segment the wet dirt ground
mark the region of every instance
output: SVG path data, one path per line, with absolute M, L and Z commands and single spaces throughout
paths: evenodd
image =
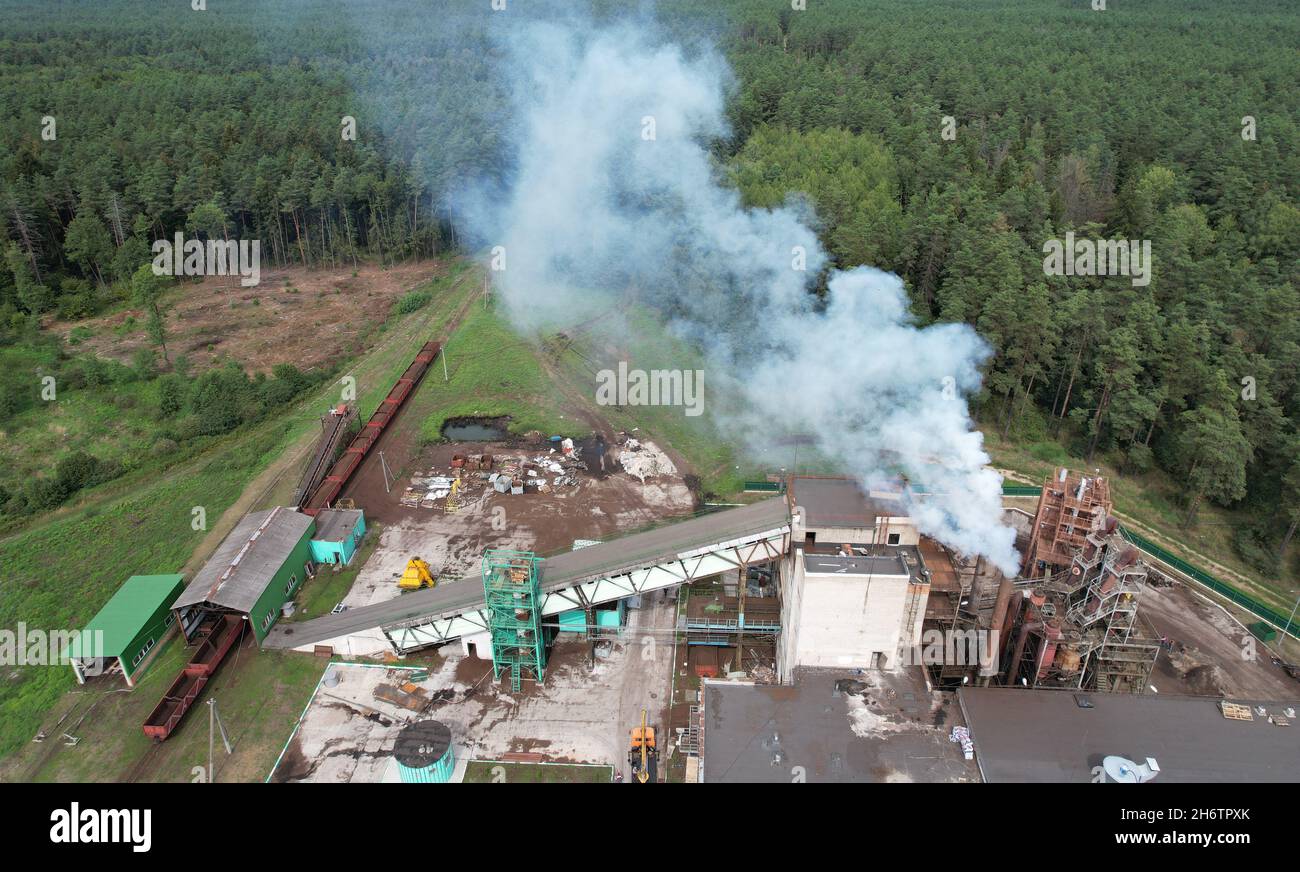
M 1288 700 L 1300 696 L 1300 684 L 1272 662 L 1269 651 L 1218 606 L 1179 583 L 1167 588 L 1147 586 L 1140 597 L 1139 613 L 1156 631 L 1174 642 L 1173 651 L 1161 652 L 1152 681 L 1159 692 L 1258 700 L 1263 699 Z
M 453 513 L 447 513 L 441 502 L 432 508 L 402 506 L 400 499 L 413 475 L 432 471 L 449 475 L 452 456 L 489 453 L 498 458 L 548 456 L 549 443 L 436 443 L 419 452 L 387 489 L 377 463 L 368 466 L 347 493 L 366 509 L 367 518 L 383 524 L 380 542 L 344 601 L 350 608 L 382 601 L 400 595 L 395 583 L 411 557 L 417 556 L 428 562 L 441 583 L 450 583 L 474 573 L 486 548 L 531 550 L 543 555 L 570 549 L 575 540 L 605 538 L 693 511 L 694 497 L 680 474 L 650 477 L 643 482 L 623 471 L 576 473 L 576 484 L 558 487 L 544 493 L 502 494 L 481 482 L 463 496 L 463 504 Z
M 550 649 L 544 686 L 526 680 L 520 692 L 513 693 L 507 678 L 494 682 L 490 660 L 462 655 L 457 645 L 446 646 L 434 658 L 428 679 L 419 683 L 433 702 L 418 714 L 374 698 L 374 687 L 407 679 L 412 673 L 401 669 L 334 664 L 340 679 L 336 686 L 319 688 L 273 777 L 273 781 L 374 782 L 392 779 L 391 750 L 401 728 L 409 721 L 424 718 L 440 720 L 451 728 L 457 759 L 499 759 L 512 754 L 534 754 L 546 762 L 601 763 L 624 769 L 629 730 L 640 721 L 640 709 L 647 708 L 651 724 L 663 724 L 672 666 L 672 645 L 645 642 L 673 626 L 673 603 L 647 600 L 642 609 L 629 611 L 629 624 L 603 657 L 593 657 L 591 645 L 574 635 L 563 634 Z

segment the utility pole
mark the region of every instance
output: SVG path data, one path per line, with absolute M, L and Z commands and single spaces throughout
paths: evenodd
M 390 477 L 389 470 L 386 463 L 386 459 L 382 450 L 379 453 L 381 461 L 381 468 L 384 478 L 386 492 L 391 494 Z
M 444 370 L 444 380 L 445 382 L 449 381 L 449 377 L 447 367 L 447 361 L 446 348 L 445 345 L 441 350 L 440 356 L 442 359 Z
M 1294 620 L 1297 610 L 1300 609 L 1300 596 L 1298 596 L 1296 602 L 1285 626 L 1283 633 L 1284 637 L 1288 635 L 1290 627 Z M 1285 642 L 1285 638 L 1281 641 Z
M 233 754 L 233 749 L 229 741 L 223 725 L 216 710 L 216 698 L 210 698 L 207 703 L 210 711 L 209 724 L 209 738 L 208 783 L 214 783 L 214 724 L 221 737 L 223 744 L 228 755 Z

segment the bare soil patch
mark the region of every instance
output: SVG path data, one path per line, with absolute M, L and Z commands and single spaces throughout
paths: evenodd
M 237 276 L 211 277 L 183 284 L 165 301 L 169 356 L 186 355 L 196 370 L 207 369 L 223 359 L 237 360 L 246 370 L 267 372 L 278 363 L 290 363 L 304 370 L 326 364 L 342 354 L 358 354 L 368 333 L 388 319 L 395 300 L 417 286 L 448 271 L 446 262 L 430 260 L 384 267 L 372 265 L 318 269 L 291 267 L 264 271 L 257 287 L 241 287 Z M 55 322 L 49 327 L 67 339 L 75 327 L 92 332 L 77 347 L 126 364 L 137 350 L 148 346 L 143 311 L 126 309 L 78 322 Z M 128 317 L 135 319 L 135 327 L 125 327 Z
M 1249 633 L 1220 609 L 1180 584 L 1167 588 L 1148 586 L 1141 594 L 1140 615 L 1171 642 L 1171 650 L 1161 653 L 1152 682 L 1160 692 L 1255 700 L 1288 700 L 1300 696 L 1300 685 L 1272 661 L 1269 650 L 1261 644 L 1253 644 Z

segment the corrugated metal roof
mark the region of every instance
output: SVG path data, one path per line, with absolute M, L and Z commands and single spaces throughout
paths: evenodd
M 125 653 L 125 648 L 136 636 L 156 610 L 170 601 L 183 584 L 183 576 L 179 574 L 141 575 L 129 577 L 85 627 L 80 638 L 87 638 L 90 645 L 95 643 L 93 633 L 103 632 L 103 651 L 87 651 L 87 656 L 115 657 Z M 79 640 L 74 640 L 65 651 L 67 657 L 81 657 Z
M 245 515 L 172 606 L 176 608 L 206 603 L 243 612 L 250 611 L 273 577 L 314 522 L 311 517 L 283 507 Z
M 316 516 L 316 529 L 312 537 L 314 541 L 329 542 L 344 542 L 354 531 L 363 514 L 361 509 L 327 509 L 319 512 Z

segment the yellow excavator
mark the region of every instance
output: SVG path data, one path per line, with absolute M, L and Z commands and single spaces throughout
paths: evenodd
M 397 583 L 400 590 L 418 590 L 426 587 L 433 588 L 436 584 L 436 580 L 431 571 L 429 565 L 418 557 L 412 557 L 409 561 L 403 574 Z
M 629 754 L 629 762 L 633 778 L 640 783 L 657 783 L 657 752 L 654 728 L 647 726 L 647 712 L 643 708 L 641 726 L 632 730 Z

